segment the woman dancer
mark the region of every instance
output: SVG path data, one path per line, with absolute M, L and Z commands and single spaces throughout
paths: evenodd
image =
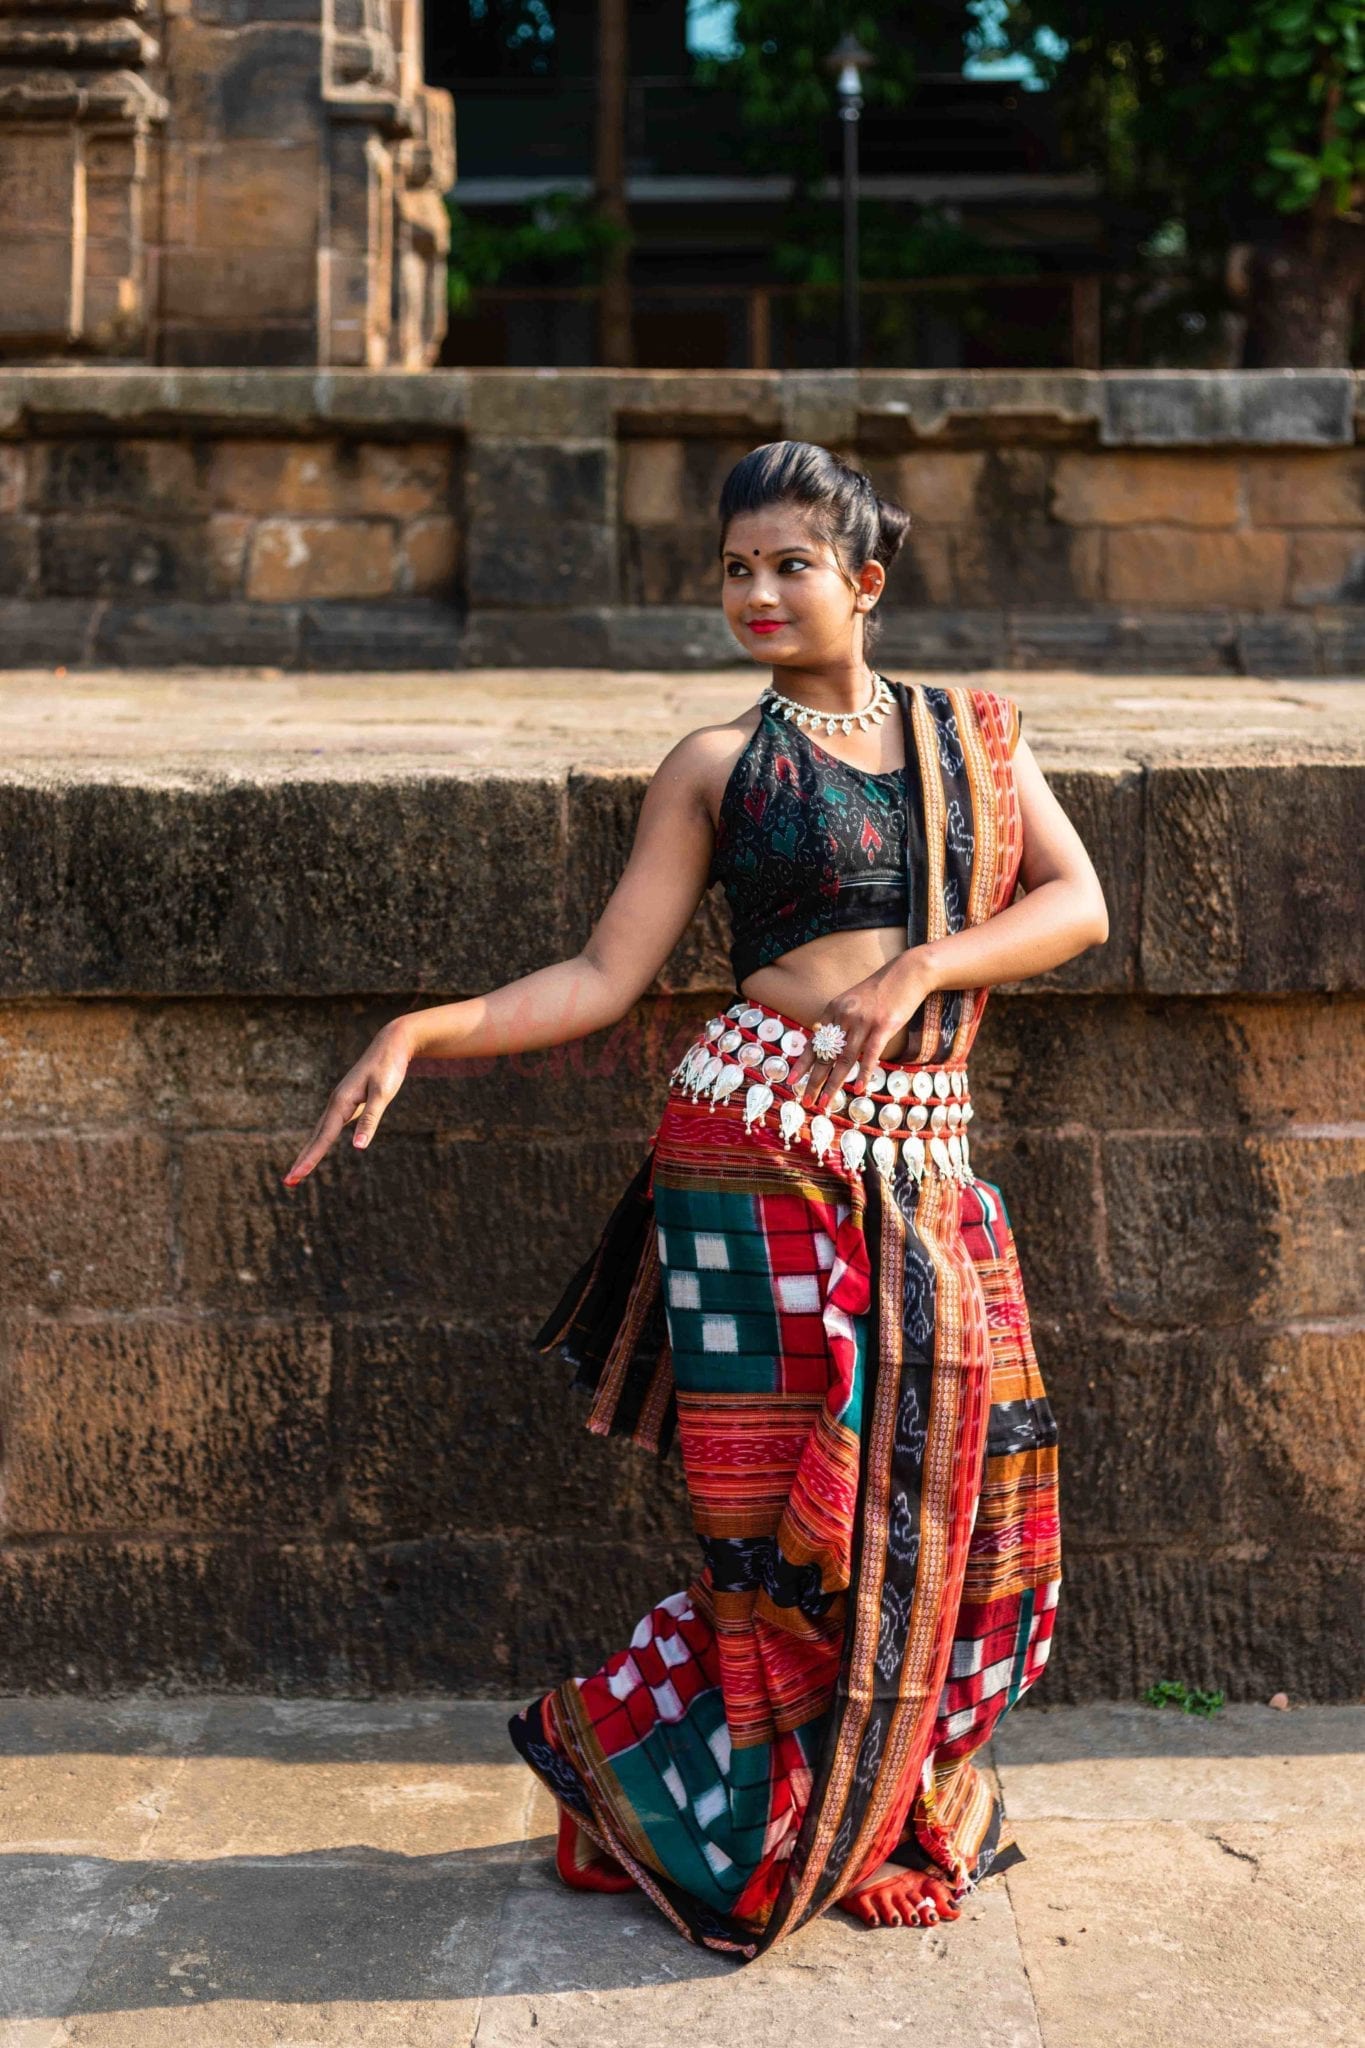
M 747 1961 L 836 1903 L 875 1927 L 952 1919 L 986 1874 L 1022 1857 L 973 1758 L 1046 1662 L 1060 1577 L 1056 1429 L 1033 1350 L 1012 1235 L 999 1191 L 973 1174 L 967 1060 L 990 985 L 1045 972 L 1107 936 L 1106 904 L 1087 854 L 1021 738 L 1014 702 L 983 690 L 891 682 L 869 665 L 876 607 L 909 518 L 842 459 L 814 444 L 784 441 L 755 449 L 732 469 L 721 491 L 719 552 L 725 618 L 741 647 L 773 672 L 756 706 L 678 741 L 648 784 L 629 861 L 581 953 L 479 997 L 396 1017 L 338 1085 L 285 1183 L 297 1185 L 353 1120 L 366 1146 L 414 1056 L 465 1057 L 563 1043 L 619 1021 L 646 992 L 717 879 L 730 907 L 734 999 L 706 1023 L 677 1065 L 646 1157 L 534 1343 L 569 1362 L 593 1398 L 587 1427 L 665 1453 L 676 1430 L 702 1562 L 691 1584 L 663 1598 L 596 1672 L 563 1683 L 513 1717 L 511 1740 L 559 1801 L 558 1873 L 582 1890 L 641 1889 L 686 1938 Z

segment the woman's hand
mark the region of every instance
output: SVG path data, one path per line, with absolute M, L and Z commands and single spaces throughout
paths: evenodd
M 830 1064 L 816 1059 L 810 1043 L 792 1067 L 787 1084 L 812 1113 L 824 1111 L 856 1062 L 861 1078 L 879 1061 L 884 1046 L 918 1010 L 934 987 L 927 961 L 919 948 L 910 948 L 824 1006 L 819 1021 L 839 1025 L 846 1034 L 845 1050 Z M 804 1094 L 805 1083 L 813 1074 L 811 1094 Z
M 411 1042 L 402 1027 L 407 1020 L 397 1019 L 379 1031 L 359 1059 L 332 1091 L 326 1108 L 308 1142 L 282 1178 L 284 1186 L 291 1187 L 307 1176 L 328 1152 L 346 1125 L 360 1119 L 352 1142 L 355 1149 L 362 1149 L 369 1143 L 384 1112 L 403 1083 L 412 1055 Z

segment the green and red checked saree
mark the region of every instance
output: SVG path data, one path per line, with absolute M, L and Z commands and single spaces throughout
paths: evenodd
M 682 1055 L 647 1156 L 535 1344 L 568 1360 L 594 1399 L 587 1426 L 664 1453 L 677 1434 L 702 1561 L 690 1584 L 664 1597 L 595 1673 L 563 1683 L 512 1719 L 512 1741 L 586 1833 L 688 1939 L 748 1961 L 817 1916 L 890 1858 L 942 1875 L 958 1900 L 1019 1855 L 989 1784 L 971 1761 L 1047 1659 L 1060 1576 L 1056 1429 L 1036 1362 L 1012 1236 L 1001 1195 L 971 1171 L 966 1057 L 984 1009 L 984 990 L 932 997 L 912 1025 L 913 1056 L 872 1069 L 841 1113 L 809 1120 L 781 1082 L 782 1052 L 806 1027 L 739 994 Z M 1013 705 L 982 691 L 904 690 L 912 808 L 912 942 L 985 919 L 1012 898 L 1021 850 L 1010 760 L 1018 728 Z

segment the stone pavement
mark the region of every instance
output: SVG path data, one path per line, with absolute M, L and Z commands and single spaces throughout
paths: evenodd
M 1026 1861 L 992 1878 L 955 1921 L 933 1930 L 867 1931 L 835 1911 L 748 1967 L 689 1948 L 643 1901 L 570 1895 L 550 1870 L 553 1804 L 509 1749 L 503 1704 L 419 1697 L 375 1701 L 130 1695 L 110 1700 L 0 1698 L 0 2048 L 474 2048 L 734 2048 L 813 2041 L 826 2048 L 899 2039 L 995 2048 L 1174 2048 L 1217 2034 L 1247 2048 L 1355 2048 L 1365 2036 L 1365 1706 L 1226 1706 L 1209 1719 L 1133 1703 L 1021 1708 L 1001 1726 L 988 1757 Z

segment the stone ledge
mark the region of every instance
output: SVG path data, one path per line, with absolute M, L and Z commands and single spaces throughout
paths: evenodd
M 0 436 L 116 428 L 179 434 L 211 427 L 228 432 L 412 434 L 415 430 L 518 439 L 611 438 L 620 419 L 635 430 L 723 421 L 819 439 L 849 440 L 862 427 L 915 438 L 945 436 L 996 417 L 1007 431 L 1048 419 L 1103 446 L 1340 446 L 1354 441 L 1359 375 L 1350 371 L 936 371 L 792 372 L 440 369 L 421 372 L 293 369 L 188 369 L 72 366 L 0 369 Z
M 463 611 L 436 598 L 279 602 L 164 600 L 140 603 L 102 597 L 0 598 L 0 673 L 37 666 L 191 668 L 248 666 L 328 674 L 438 667 L 466 671 L 574 664 L 617 671 L 668 668 L 685 672 L 748 668 L 716 606 L 623 606 Z M 878 658 L 925 672 L 1078 668 L 1094 673 L 1226 677 L 1359 677 L 1365 670 L 1365 606 L 1292 611 L 1053 609 L 1039 606 L 980 610 L 933 608 L 889 613 Z
M 486 989 L 572 952 L 584 941 L 628 855 L 639 803 L 653 766 L 678 736 L 753 702 L 751 675 L 558 670 L 337 677 L 315 684 L 266 675 L 69 678 L 57 698 L 46 675 L 13 679 L 0 694 L 1 995 L 384 993 Z M 1025 731 L 1092 850 L 1111 906 L 1111 940 L 1037 986 L 1093 993 L 1305 993 L 1365 987 L 1365 961 L 1350 850 L 1365 836 L 1365 686 L 1084 677 L 986 675 L 978 680 L 1020 699 Z M 657 993 L 728 989 L 723 908 L 715 891 L 658 979 Z

